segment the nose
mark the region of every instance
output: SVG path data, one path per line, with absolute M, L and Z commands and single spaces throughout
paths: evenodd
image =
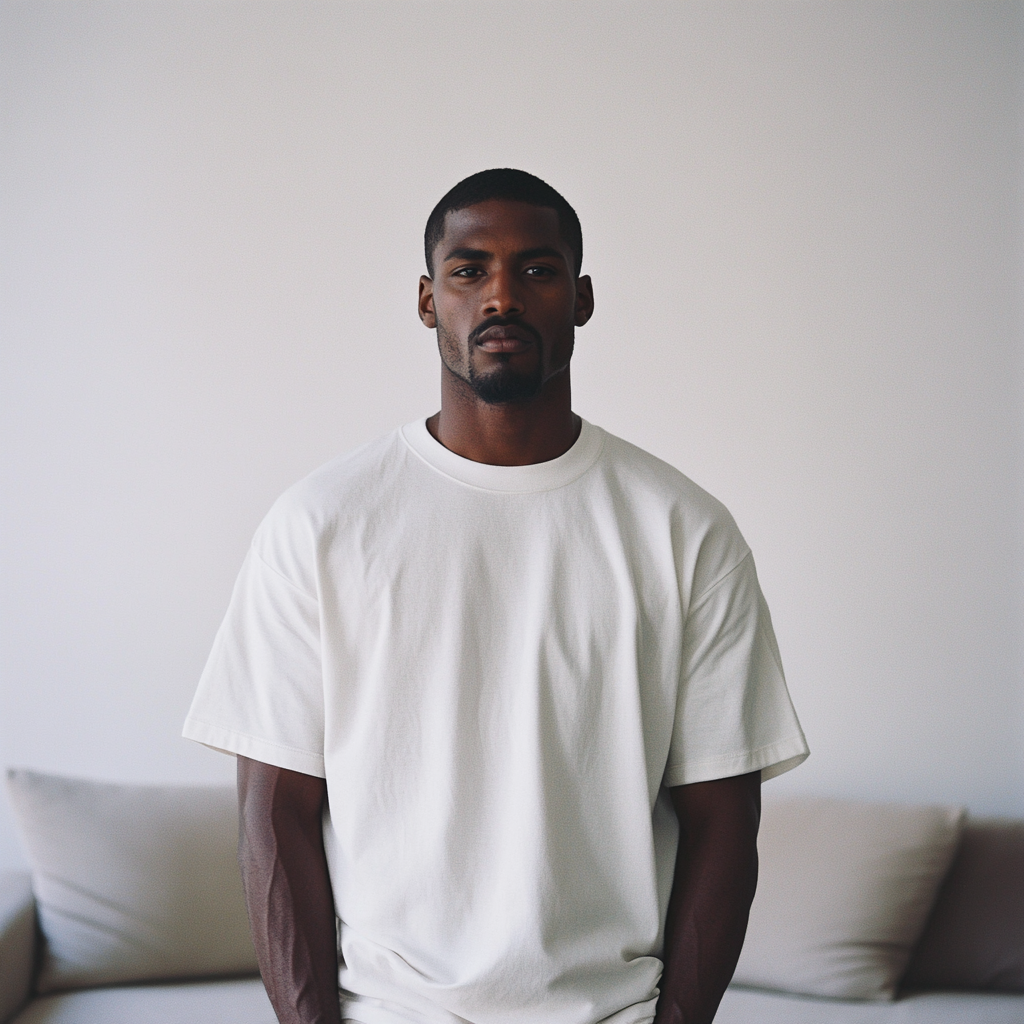
M 519 288 L 518 276 L 513 272 L 499 269 L 489 275 L 487 280 L 488 286 L 483 295 L 483 315 L 507 317 L 521 315 L 524 311 L 524 302 Z

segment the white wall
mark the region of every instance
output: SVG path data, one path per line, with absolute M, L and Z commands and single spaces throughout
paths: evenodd
M 233 763 L 177 736 L 249 536 L 279 490 L 329 457 L 437 406 L 437 354 L 414 312 L 423 222 L 433 203 L 460 177 L 487 166 L 518 165 L 545 177 L 578 207 L 599 307 L 579 337 L 574 375 L 577 410 L 671 461 L 727 502 L 754 548 L 813 758 L 774 787 L 905 800 L 962 801 L 978 812 L 1024 813 L 1021 219 L 1022 6 L 1018 3 L 378 3 L 5 2 L 0 11 L 3 259 L 3 482 L 1 762 L 122 780 L 229 780 Z M 0 865 L 20 860 L 5 812 L 0 813 Z

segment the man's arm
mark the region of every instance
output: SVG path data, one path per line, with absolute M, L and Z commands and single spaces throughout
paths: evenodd
M 340 1024 L 336 927 L 332 892 L 322 835 L 322 813 L 326 797 L 326 780 L 238 756 L 237 761 L 239 808 L 239 858 L 251 930 L 264 983 L 280 1024 Z
M 669 790 L 680 823 L 680 842 L 665 930 L 664 966 L 655 1024 L 710 1024 L 739 958 L 756 884 L 758 866 L 756 840 L 760 817 L 760 771 L 746 775 L 677 787 Z

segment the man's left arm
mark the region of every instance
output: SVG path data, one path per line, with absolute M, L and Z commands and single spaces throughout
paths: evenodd
M 745 775 L 675 787 L 669 790 L 680 825 L 679 849 L 665 928 L 664 964 L 655 1024 L 711 1024 L 740 955 L 757 880 L 758 865 L 756 841 L 760 818 L 760 771 Z

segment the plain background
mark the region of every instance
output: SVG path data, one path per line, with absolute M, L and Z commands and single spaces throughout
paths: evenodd
M 277 493 L 322 462 L 439 405 L 436 342 L 414 314 L 423 222 L 436 200 L 461 177 L 488 166 L 519 166 L 550 180 L 579 210 L 598 311 L 577 339 L 573 392 L 578 412 L 673 463 L 727 503 L 753 547 L 812 758 L 773 789 L 967 805 L 976 813 L 1024 813 L 1024 575 L 1021 131 L 1024 28 L 1021 3 L 557 2 L 65 2 L 7 0 L 0 8 L 3 484 L 1 762 L 111 780 L 229 781 L 234 762 L 179 738 L 180 728 L 251 534 Z M 0 865 L 21 862 L 6 808 L 0 808 Z

